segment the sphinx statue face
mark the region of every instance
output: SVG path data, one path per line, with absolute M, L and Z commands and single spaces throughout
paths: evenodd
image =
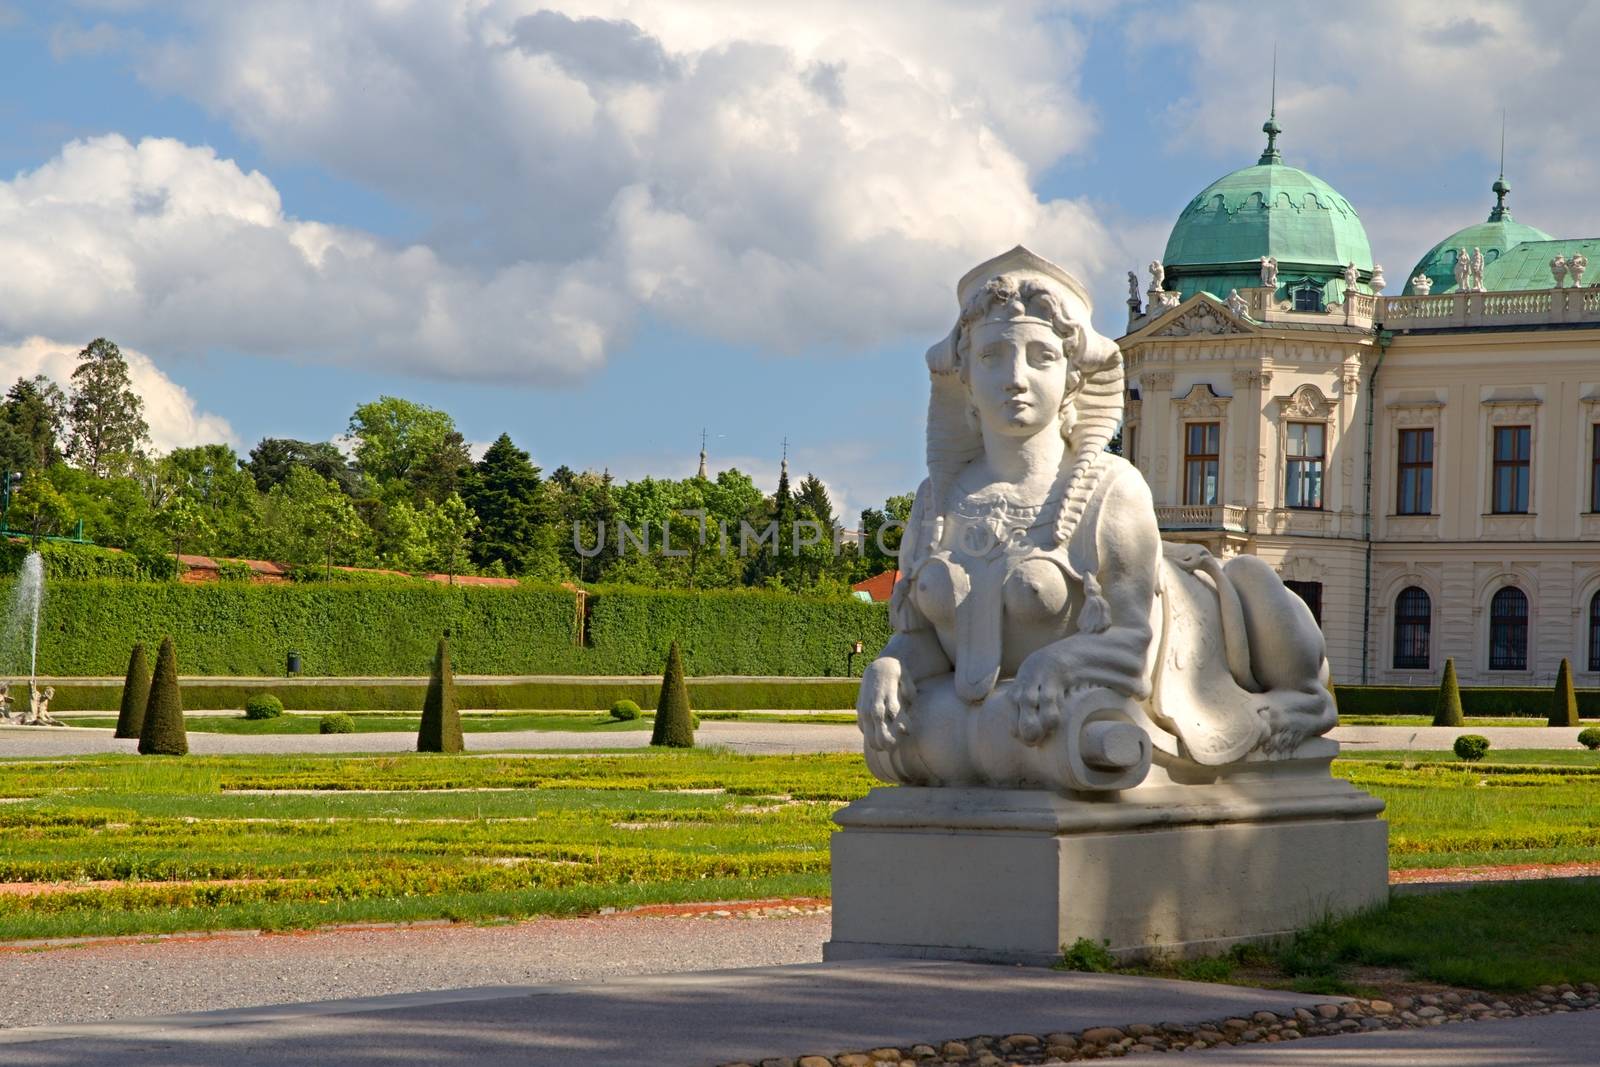
M 1049 325 L 1031 320 L 1009 321 L 984 321 L 973 328 L 970 344 L 968 384 L 979 422 L 985 433 L 1009 436 L 1029 436 L 1058 426 L 1069 387 L 1070 368 L 1061 339 Z

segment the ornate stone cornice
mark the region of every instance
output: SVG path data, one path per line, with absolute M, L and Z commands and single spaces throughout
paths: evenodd
M 1201 383 L 1192 387 L 1184 397 L 1176 399 L 1172 402 L 1182 418 L 1189 419 L 1219 419 L 1226 415 L 1229 402 L 1232 398 L 1219 396 L 1208 383 Z
M 1301 419 L 1324 420 L 1330 417 L 1334 406 L 1315 385 L 1309 383 L 1302 385 L 1287 396 L 1275 397 L 1280 414 L 1284 417 Z

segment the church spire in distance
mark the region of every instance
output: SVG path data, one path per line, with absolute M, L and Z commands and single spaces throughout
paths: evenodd
M 1269 118 L 1262 126 L 1262 131 L 1267 134 L 1267 145 L 1258 161 L 1258 165 L 1281 165 L 1283 161 L 1282 156 L 1276 145 L 1277 136 L 1282 132 L 1281 126 L 1277 123 L 1275 115 L 1276 81 L 1276 43 L 1273 52 L 1271 90 Z

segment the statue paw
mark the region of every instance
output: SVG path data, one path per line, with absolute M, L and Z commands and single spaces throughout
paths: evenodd
M 910 734 L 910 722 L 907 712 L 916 694 L 915 683 L 897 660 L 880 656 L 864 672 L 857 703 L 858 723 L 868 747 L 880 751 L 892 749 L 900 738 Z
M 1010 691 L 1016 707 L 1016 714 L 1013 730 L 1014 735 L 1026 745 L 1035 746 L 1044 743 L 1059 726 L 1063 717 L 1066 692 L 1055 672 L 1040 670 L 1028 670 L 1026 662 Z

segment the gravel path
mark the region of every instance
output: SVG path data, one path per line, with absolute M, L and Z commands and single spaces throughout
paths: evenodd
M 701 745 L 717 745 L 752 754 L 776 754 L 810 752 L 860 752 L 862 737 L 854 724 L 704 722 L 696 732 Z M 411 731 L 336 735 L 234 735 L 192 731 L 187 735 L 192 754 L 303 753 L 382 753 L 415 751 L 416 737 Z M 50 757 L 77 754 L 136 752 L 137 740 L 113 738 L 111 728 L 64 727 L 48 728 L 0 725 L 0 756 Z M 650 730 L 624 732 L 515 731 L 465 734 L 465 745 L 468 752 L 538 749 L 648 748 Z
M 1354 751 L 1373 749 L 1449 750 L 1459 734 L 1476 733 L 1488 737 L 1494 749 L 1577 748 L 1577 729 L 1553 729 L 1545 726 L 1472 728 L 1347 726 L 1337 728 L 1328 735 Z M 854 724 L 816 723 L 705 722 L 696 733 L 700 742 L 754 754 L 861 751 L 860 733 Z M 199 754 L 293 753 L 365 753 L 414 751 L 416 737 L 408 732 L 337 735 L 237 735 L 190 732 L 190 751 Z M 46 756 L 135 751 L 136 741 L 114 739 L 110 728 L 38 728 L 0 725 L 0 756 Z M 466 734 L 466 749 L 476 752 L 537 749 L 578 750 L 601 748 L 647 748 L 649 730 L 612 733 L 525 731 Z
M 603 980 L 621 976 L 816 962 L 831 928 L 830 914 L 814 912 L 754 918 L 623 914 L 570 919 L 540 919 L 508 926 L 424 925 L 402 928 L 355 928 L 299 934 L 250 935 L 155 941 L 104 941 L 39 951 L 0 950 L 0 1028 L 70 1023 L 479 986 Z

